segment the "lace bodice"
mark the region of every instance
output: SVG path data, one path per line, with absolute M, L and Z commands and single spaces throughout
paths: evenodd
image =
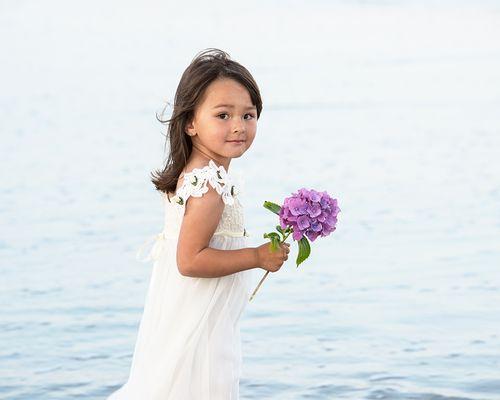
M 244 227 L 243 208 L 238 196 L 242 192 L 243 180 L 239 179 L 240 182 L 227 172 L 222 165 L 218 167 L 211 159 L 206 167 L 200 168 L 195 168 L 190 172 L 184 174 L 184 179 L 175 196 L 169 200 L 184 214 L 184 208 L 187 200 L 190 196 L 199 197 L 203 196 L 209 190 L 208 183 L 220 194 L 225 205 L 219 224 L 214 234 L 223 234 L 231 236 L 248 236 Z
M 206 167 L 200 168 L 195 168 L 190 172 L 184 174 L 184 179 L 182 184 L 178 189 L 173 199 L 173 201 L 180 205 L 184 205 L 189 196 L 200 197 L 208 191 L 208 183 L 220 193 L 225 204 L 234 205 L 234 196 L 238 195 L 238 190 L 234 184 L 232 176 L 226 171 L 222 165 L 218 167 L 211 159 Z
M 208 192 L 208 183 L 220 194 L 225 205 L 220 221 L 214 233 L 214 236 L 219 235 L 234 237 L 250 236 L 246 230 L 244 224 L 244 219 L 243 206 L 239 198 L 240 195 L 243 191 L 244 181 L 240 176 L 236 177 L 228 173 L 222 165 L 218 167 L 211 159 L 208 164 L 202 168 L 195 168 L 191 171 L 184 174 L 184 178 L 181 185 L 177 190 L 175 195 L 169 199 L 166 193 L 164 196 L 166 210 L 165 215 L 165 226 L 164 230 L 149 240 L 156 239 L 158 243 L 162 239 L 169 238 L 177 238 L 179 233 L 180 227 L 185 210 L 186 202 L 190 196 L 199 197 Z M 160 247 L 155 245 L 149 255 L 144 261 L 157 258 Z M 148 243 L 144 243 L 137 253 L 137 260 L 142 249 Z

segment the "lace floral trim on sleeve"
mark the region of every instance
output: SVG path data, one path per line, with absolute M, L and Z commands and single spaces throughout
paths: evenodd
M 183 182 L 177 193 L 172 199 L 172 201 L 184 207 L 189 196 L 200 197 L 209 190 L 208 183 L 221 195 L 225 204 L 233 205 L 235 200 L 234 198 L 240 191 L 234 183 L 232 178 L 222 165 L 218 167 L 211 159 L 208 165 L 202 168 L 194 168 L 192 171 L 185 174 Z

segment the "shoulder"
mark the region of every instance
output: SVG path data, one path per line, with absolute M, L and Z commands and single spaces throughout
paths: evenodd
M 193 168 L 191 171 L 184 173 L 183 180 L 172 200 L 181 206 L 185 206 L 189 197 L 208 197 L 212 198 L 221 197 L 224 203 L 230 205 L 234 204 L 234 197 L 238 194 L 239 190 L 235 181 L 223 166 L 217 166 L 211 159 L 208 164 L 199 168 Z

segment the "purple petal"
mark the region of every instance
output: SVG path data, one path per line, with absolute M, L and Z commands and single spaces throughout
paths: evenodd
M 314 190 L 311 190 L 309 194 L 309 199 L 314 202 L 319 202 L 321 199 L 321 194 L 318 192 Z
M 319 235 L 319 233 L 317 232 L 312 231 L 308 231 L 306 234 L 306 235 L 310 240 L 312 242 L 316 240 L 316 239 Z
M 297 220 L 297 224 L 299 229 L 302 231 L 306 230 L 310 225 L 310 219 L 306 216 L 299 216 Z
M 321 232 L 322 230 L 322 224 L 317 221 L 312 221 L 311 225 L 311 229 L 316 232 Z
M 321 205 L 320 207 L 319 203 L 316 202 L 311 204 L 308 207 L 308 212 L 309 216 L 313 218 L 319 216 L 322 212 Z
M 296 216 L 305 214 L 307 211 L 307 204 L 304 200 L 300 199 L 291 199 L 290 202 L 290 212 L 291 214 Z
M 292 234 L 293 239 L 297 241 L 302 239 L 303 235 L 301 231 L 299 230 L 294 230 Z

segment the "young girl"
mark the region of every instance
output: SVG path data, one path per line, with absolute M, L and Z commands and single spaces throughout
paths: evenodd
M 248 272 L 255 268 L 277 272 L 288 257 L 289 245 L 283 243 L 278 251 L 272 252 L 269 241 L 257 247 L 247 247 L 242 205 L 238 195 L 241 188 L 229 171 L 231 159 L 240 157 L 249 149 L 256 135 L 257 121 L 263 108 L 258 86 L 246 68 L 229 58 L 229 54 L 217 49 L 207 49 L 196 56 L 183 74 L 176 92 L 173 113 L 168 125 L 170 152 L 165 168 L 153 175 L 153 182 L 164 198 L 165 210 L 165 228 L 157 237 L 148 259 L 154 259 L 153 270 L 138 334 L 128 381 L 108 398 L 114 400 L 231 400 L 239 398 L 239 382 L 242 362 L 239 323 L 240 315 L 247 303 L 251 289 Z

